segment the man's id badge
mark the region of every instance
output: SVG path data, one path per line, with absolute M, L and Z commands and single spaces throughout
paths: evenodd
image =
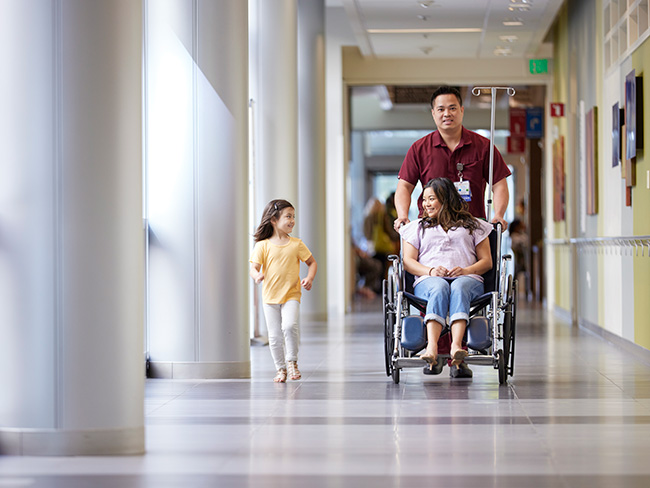
M 465 201 L 470 202 L 472 198 L 471 197 L 471 191 L 468 179 L 463 181 L 455 182 L 454 184 L 460 195 Z

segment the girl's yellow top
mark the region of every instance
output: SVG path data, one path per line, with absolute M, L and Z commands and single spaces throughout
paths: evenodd
M 307 261 L 312 254 L 305 244 L 299 238 L 291 237 L 289 243 L 283 246 L 275 245 L 267 239 L 256 243 L 250 259 L 251 263 L 260 264 L 264 273 L 263 290 L 263 302 L 269 304 L 283 304 L 290 300 L 300 301 L 301 297 L 300 272 L 300 261 Z

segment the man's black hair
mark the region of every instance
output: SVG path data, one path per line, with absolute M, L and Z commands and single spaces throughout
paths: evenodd
M 434 108 L 434 102 L 437 97 L 441 95 L 450 94 L 456 96 L 458 100 L 461 107 L 463 106 L 462 96 L 459 89 L 451 86 L 443 85 L 436 89 L 432 94 L 430 102 L 431 108 Z

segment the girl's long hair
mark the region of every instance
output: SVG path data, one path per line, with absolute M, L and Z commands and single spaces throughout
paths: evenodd
M 294 208 L 290 202 L 282 199 L 276 199 L 270 201 L 266 206 L 263 212 L 260 224 L 258 226 L 254 234 L 254 241 L 257 242 L 270 238 L 273 234 L 274 229 L 272 223 L 272 219 L 278 219 L 283 209 L 288 208 Z
M 460 227 L 467 228 L 471 233 L 479 227 L 478 221 L 470 214 L 468 204 L 460 196 L 453 182 L 447 178 L 434 178 L 427 183 L 423 189 L 430 188 L 432 189 L 441 206 L 437 216 L 433 218 L 426 216 L 421 219 L 420 224 L 422 230 L 439 225 L 446 231 Z

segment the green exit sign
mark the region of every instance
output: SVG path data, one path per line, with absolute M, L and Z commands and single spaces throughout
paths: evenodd
M 548 59 L 530 59 L 529 64 L 530 74 L 544 74 L 548 73 Z

